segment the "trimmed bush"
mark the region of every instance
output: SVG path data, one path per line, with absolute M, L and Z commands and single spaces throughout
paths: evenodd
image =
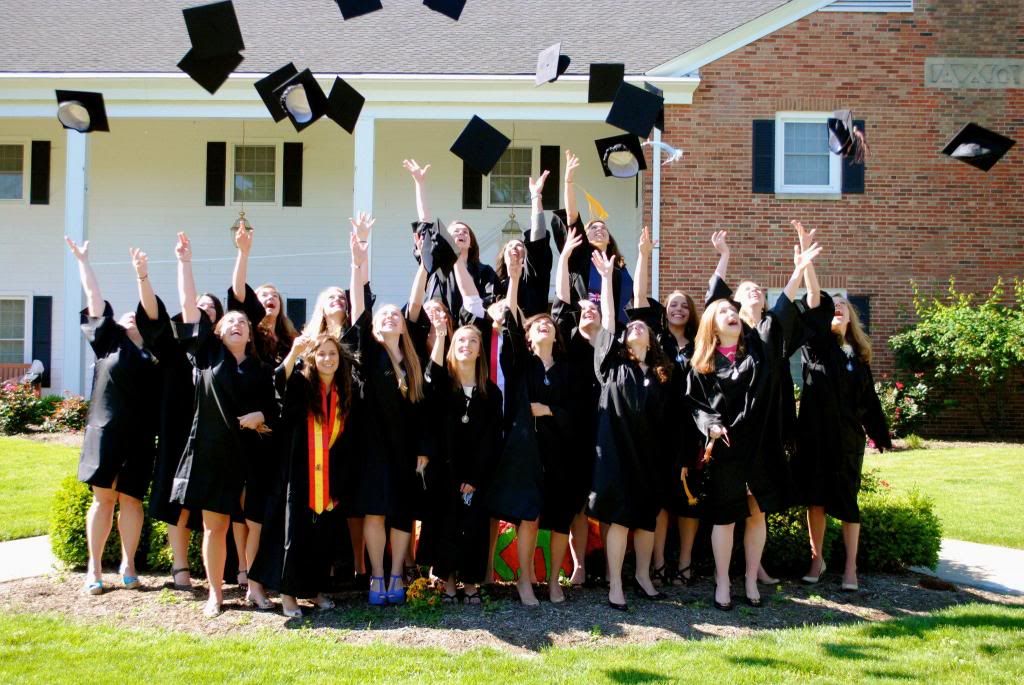
M 89 402 L 82 397 L 68 394 L 65 398 L 58 398 L 58 402 L 48 414 L 42 424 L 42 430 L 52 433 L 67 432 L 79 432 L 83 430 L 86 424 L 89 406 Z
M 0 434 L 12 434 L 24 432 L 32 424 L 39 424 L 44 418 L 42 412 L 43 404 L 41 400 L 35 396 L 34 390 L 30 384 L 19 384 L 8 382 L 0 387 Z

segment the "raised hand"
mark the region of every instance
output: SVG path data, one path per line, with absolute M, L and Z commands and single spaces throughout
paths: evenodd
M 574 227 L 570 227 L 564 244 L 561 252 L 560 257 L 567 260 L 573 251 L 581 245 L 584 241 L 583 235 Z
M 728 256 L 731 252 L 726 240 L 727 236 L 727 231 L 717 231 L 712 234 L 711 242 L 717 252 L 723 256 Z
M 315 340 L 309 336 L 301 335 L 295 338 L 292 345 L 292 353 L 298 356 L 304 356 L 312 350 Z
M 799 246 L 801 251 L 806 249 L 814 242 L 814 238 L 816 233 L 816 228 L 808 232 L 799 220 L 791 220 L 791 224 L 797 232 L 799 240 Z
M 244 224 L 239 226 L 234 235 L 234 241 L 237 248 L 244 254 L 248 255 L 251 249 L 253 241 L 253 230 Z
M 185 232 L 179 232 L 177 235 L 177 242 L 175 246 L 175 253 L 176 257 L 179 262 L 190 262 L 192 258 L 192 254 L 190 240 Z
M 524 265 L 523 255 L 512 252 L 508 252 L 506 256 L 506 263 L 511 280 L 518 283 L 523 271 Z
M 821 253 L 822 248 L 816 243 L 814 243 L 806 249 L 800 251 L 794 258 L 794 266 L 799 270 L 804 269 L 811 264 L 816 257 Z
M 349 219 L 353 229 L 359 241 L 365 243 L 368 241 L 371 230 L 376 220 L 368 213 L 364 212 L 358 212 L 356 219 Z
M 565 183 L 573 183 L 576 170 L 580 167 L 580 162 L 578 157 L 567 148 L 565 152 L 566 166 L 564 176 Z
M 145 252 L 138 248 L 134 248 L 130 247 L 129 250 L 132 263 L 138 279 L 142 280 L 148 277 L 148 256 Z
M 88 262 L 88 257 L 89 241 L 85 240 L 80 246 L 67 236 L 65 236 L 65 241 L 78 262 Z
M 447 333 L 447 319 L 442 307 L 430 307 L 427 312 L 428 318 L 436 336 L 446 337 Z
M 591 256 L 592 262 L 603 279 L 611 279 L 614 269 L 614 258 L 603 253 L 598 250 L 594 250 Z
M 353 229 L 350 235 L 350 245 L 353 267 L 357 268 L 362 266 L 366 263 L 368 255 L 368 242 L 364 240 L 359 240 L 357 229 Z
M 421 167 L 414 159 L 403 160 L 403 166 L 412 176 L 415 183 L 419 184 L 424 182 L 427 173 L 431 165 L 429 164 Z
M 648 257 L 650 256 L 654 248 L 658 245 L 658 241 L 652 241 L 651 238 L 649 229 L 646 225 L 642 230 L 638 247 L 641 254 Z
M 538 196 L 542 193 L 544 186 L 549 174 L 549 170 L 545 170 L 535 181 L 532 178 L 528 179 L 529 189 L 531 197 Z

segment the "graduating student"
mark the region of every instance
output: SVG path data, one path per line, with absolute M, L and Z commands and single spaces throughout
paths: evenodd
M 551 247 L 542 204 L 542 194 L 549 172 L 545 170 L 538 178 L 528 178 L 528 186 L 531 198 L 531 229 L 520 238 L 513 237 L 501 247 L 497 258 L 496 271 L 499 281 L 496 294 L 499 299 L 508 295 L 510 275 L 507 266 L 514 258 L 524 263 L 518 290 L 518 300 L 523 316 L 528 318 L 540 313 L 548 312 L 548 293 L 550 286 L 552 259 Z
M 349 427 L 354 393 L 352 362 L 338 338 L 323 332 L 315 338 L 301 336 L 295 339 L 291 350 L 275 373 L 275 382 L 284 401 L 280 425 L 288 428 L 289 444 L 284 463 L 285 484 L 280 496 L 273 503 L 262 536 L 256 563 L 250 570 L 251 579 L 281 592 L 283 613 L 290 618 L 303 616 L 296 598 L 313 598 L 315 606 L 322 609 L 333 608 L 335 603 L 324 594 L 330 582 L 331 569 L 341 547 L 346 547 L 343 504 L 339 500 L 355 456 Z
M 148 511 L 151 517 L 166 523 L 172 555 L 171 586 L 178 590 L 192 590 L 188 558 L 188 548 L 192 530 L 202 530 L 201 511 L 190 512 L 170 500 L 174 477 L 191 428 L 194 414 L 193 399 L 194 395 L 193 368 L 185 352 L 185 346 L 173 333 L 172 322 L 183 323 L 181 313 L 169 318 L 160 299 L 157 319 L 150 319 L 143 308 L 137 316 L 137 322 L 144 338 L 148 339 L 160 362 L 161 376 L 161 392 L 158 448 Z M 179 232 L 176 247 L 179 303 L 183 311 L 188 303 L 193 303 L 214 326 L 224 313 L 219 299 L 210 292 L 197 296 L 191 265 L 192 254 L 190 241 L 186 234 Z
M 469 604 L 480 604 L 479 585 L 485 581 L 489 548 L 489 514 L 485 506 L 492 465 L 499 455 L 502 441 L 502 396 L 496 385 L 489 380 L 486 357 L 482 353 L 482 334 L 473 326 L 462 326 L 454 332 L 451 343 L 445 355 L 446 321 L 435 317 L 435 339 L 425 378 L 426 398 L 437 408 L 439 421 L 434 430 L 439 434 L 436 457 L 433 463 L 435 487 L 433 515 L 423 524 L 421 551 L 427 550 L 434 574 L 444 582 L 444 602 L 453 603 L 458 597 L 456 583 L 462 581 L 465 600 Z
M 550 601 L 557 603 L 565 599 L 557 577 L 567 549 L 569 528 L 577 511 L 571 499 L 571 425 L 569 419 L 569 377 L 557 326 L 550 314 L 538 314 L 520 323 L 518 315 L 518 290 L 523 262 L 513 255 L 508 266 L 510 279 L 502 336 L 500 361 L 505 381 L 505 446 L 495 466 L 489 498 L 491 512 L 496 518 L 516 523 L 520 574 L 516 586 L 523 605 L 534 606 L 538 603 L 533 591 L 531 574 L 539 526 L 551 530 L 550 576 L 547 581 Z
M 860 523 L 858 500 L 866 434 L 880 451 L 892 448 L 887 422 L 875 389 L 870 365 L 872 352 L 870 340 L 864 331 L 856 310 L 845 297 L 821 292 L 813 265 L 804 272 L 807 291 L 804 320 L 811 334 L 802 351 L 804 384 L 799 417 L 798 448 L 793 470 L 799 486 L 801 502 L 808 506 L 807 516 L 811 548 L 811 565 L 803 582 L 814 585 L 825 571 L 823 552 L 826 513 L 840 519 L 846 552 L 846 562 L 841 589 L 855 592 L 858 588 L 856 568 Z M 799 222 L 793 222 L 804 245 L 813 240 L 814 231 L 807 233 Z
M 744 543 L 746 558 L 745 589 L 748 603 L 756 607 L 762 606 L 757 583 L 766 532 L 765 520 L 754 478 L 763 471 L 766 446 L 773 438 L 770 423 L 772 407 L 778 393 L 779 369 L 795 324 L 796 310 L 793 301 L 804 270 L 821 250 L 815 244 L 797 254 L 793 274 L 773 309 L 752 329 L 740 320 L 740 305 L 728 299 L 718 299 L 709 304 L 702 315 L 687 383 L 687 395 L 698 427 L 708 441 L 705 453 L 706 490 L 705 515 L 713 525 L 712 544 L 716 569 L 715 606 L 723 610 L 732 609 L 729 570 L 735 522 L 745 520 Z
M 665 595 L 654 588 L 649 575 L 657 518 L 662 507 L 659 482 L 665 475 L 660 463 L 664 456 L 667 418 L 664 414 L 671 368 L 646 323 L 640 320 L 632 321 L 625 327 L 624 340 L 616 337 L 616 313 L 611 286 L 614 272 L 614 257 L 594 251 L 592 259 L 601 276 L 602 329 L 597 334 L 594 356 L 594 371 L 602 385 L 598 410 L 595 465 L 588 510 L 591 516 L 609 526 L 605 542 L 609 573 L 609 606 L 622 611 L 627 609 L 621 574 L 629 530 L 633 530 L 636 567 L 634 586 L 639 596 L 648 599 L 662 599 Z
M 202 511 L 204 531 L 203 556 L 211 592 L 203 614 L 213 618 L 221 612 L 223 576 L 226 552 L 226 535 L 232 516 L 243 515 L 248 525 L 257 514 L 262 522 L 262 512 L 252 512 L 254 498 L 245 498 L 246 490 L 268 477 L 264 452 L 269 446 L 267 432 L 278 415 L 271 368 L 260 361 L 254 352 L 250 319 L 241 311 L 229 311 L 214 327 L 207 316 L 185 301 L 182 313 L 183 324 L 175 326 L 176 335 L 187 344 L 189 358 L 195 370 L 194 416 L 191 430 L 174 479 L 171 500 L 190 510 Z M 247 600 L 263 608 L 271 606 L 257 583 L 249 583 Z
M 614 268 L 612 279 L 616 318 L 619 323 L 625 323 L 627 319 L 625 311 L 633 291 L 633 282 L 615 241 L 606 223 L 600 219 L 591 220 L 584 225 L 577 209 L 574 181 L 575 172 L 580 165 L 579 158 L 570 151 L 566 149 L 565 192 L 565 210 L 559 210 L 555 213 L 551 223 L 557 250 L 562 251 L 567 237 L 569 227 L 573 227 L 585 237 L 591 247 L 612 257 Z M 597 305 L 600 301 L 601 276 L 591 262 L 591 250 L 576 250 L 570 262 L 570 274 L 573 299 L 589 299 Z
M 365 306 L 362 284 L 367 267 L 367 240 L 360 240 L 360 231 L 367 236 L 374 220 L 362 213 L 352 222 L 354 230 L 350 241 L 353 260 L 351 298 L 363 394 L 358 428 L 359 460 L 357 481 L 354 486 L 353 512 L 364 517 L 364 534 L 372 568 L 368 601 L 375 605 L 405 603 L 403 569 L 413 527 L 415 503 L 427 482 L 425 473 L 433 451 L 431 434 L 426 424 L 429 417 L 423 399 L 423 380 L 421 368 L 400 308 L 387 304 L 374 313 Z M 387 540 L 385 516 L 389 525 L 392 556 L 390 579 L 385 588 L 383 574 L 384 551 Z
M 146 346 L 136 324 L 136 317 L 144 311 L 151 318 L 157 318 L 158 303 L 148 279 L 148 260 L 145 253 L 133 248 L 130 256 L 137 276 L 140 303 L 138 313 L 128 312 L 115 321 L 113 309 L 103 298 L 88 256 L 89 241 L 79 245 L 65 236 L 68 246 L 78 263 L 80 278 L 87 304 L 82 313 L 82 332 L 96 355 L 93 386 L 83 444 L 78 467 L 78 479 L 92 487 L 93 497 L 86 519 L 89 560 L 84 590 L 91 595 L 103 594 L 105 588 L 102 576 L 102 556 L 112 525 L 115 506 L 119 506 L 118 525 L 122 550 L 120 573 L 125 587 L 133 590 L 141 585 L 135 569 L 135 558 L 143 523 L 143 499 L 149 486 L 153 468 L 158 402 L 153 393 L 159 394 L 158 359 Z

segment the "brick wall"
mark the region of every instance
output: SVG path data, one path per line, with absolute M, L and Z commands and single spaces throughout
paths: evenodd
M 943 90 L 924 87 L 924 64 L 927 56 L 1024 58 L 1024 12 L 1017 2 L 916 1 L 914 13 L 816 13 L 702 68 L 693 106 L 668 107 L 664 140 L 687 151 L 682 161 L 662 170 L 661 292 L 678 287 L 700 295 L 717 259 L 708 241 L 712 230 L 728 229 L 733 250 L 730 279 L 750 278 L 773 286 L 791 267 L 793 237 L 788 221 L 796 217 L 817 230 L 826 251 L 818 261 L 819 273 L 844 277 L 850 294 L 871 296 L 872 333 L 877 351 L 877 374 L 892 372 L 894 360 L 884 341 L 912 321 L 912 278 L 926 291 L 941 292 L 952 275 L 962 290 L 987 291 L 997 278 L 1024 277 L 1024 90 Z M 865 120 L 871 155 L 867 163 L 865 195 L 844 195 L 840 200 L 795 200 L 751 192 L 751 140 L 753 119 L 773 119 L 777 110 L 828 111 L 851 108 L 856 118 Z M 988 174 L 940 154 L 941 147 L 966 122 L 973 121 L 1021 141 Z M 950 414 L 943 427 L 946 433 L 969 433 L 976 422 Z M 1024 401 L 1017 392 L 1014 423 L 1024 427 Z

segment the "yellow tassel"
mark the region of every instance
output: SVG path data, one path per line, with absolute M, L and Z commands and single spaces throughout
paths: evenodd
M 682 480 L 685 494 L 687 498 L 689 506 L 695 506 L 698 504 L 698 500 L 691 492 L 688 486 L 685 476 L 680 480 Z
M 609 216 L 607 212 L 598 200 L 584 190 L 584 194 L 588 205 L 588 212 L 591 221 L 598 220 L 605 221 Z

